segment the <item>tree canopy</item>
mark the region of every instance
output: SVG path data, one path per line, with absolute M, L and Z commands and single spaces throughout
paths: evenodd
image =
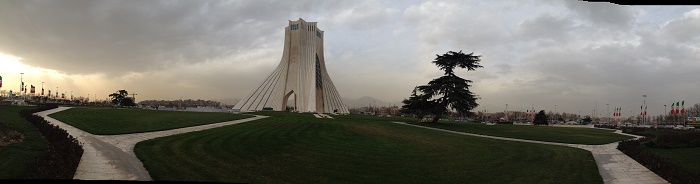
M 136 106 L 136 105 L 133 100 L 133 99 L 128 97 L 128 92 L 125 90 L 119 90 L 109 95 L 112 99 L 112 104 L 118 105 L 123 107 L 126 106 Z
M 548 121 L 546 120 L 548 119 L 546 114 L 544 110 L 541 110 L 537 115 L 536 113 L 533 123 L 533 125 L 549 125 Z
M 450 110 L 455 110 L 458 114 L 469 115 L 473 114 L 470 111 L 478 106 L 477 100 L 477 96 L 469 90 L 470 84 L 472 81 L 461 78 L 454 73 L 455 68 L 466 68 L 469 72 L 482 67 L 479 63 L 481 56 L 472 53 L 466 54 L 461 51 L 458 52 L 450 51 L 442 55 L 437 55 L 437 57 L 432 63 L 436 65 L 439 69 L 444 71 L 444 75 L 431 81 L 426 85 L 418 86 L 414 89 L 412 95 L 407 99 L 403 100 L 402 112 L 415 114 L 419 119 L 427 115 L 433 115 L 432 122 L 436 122 Z

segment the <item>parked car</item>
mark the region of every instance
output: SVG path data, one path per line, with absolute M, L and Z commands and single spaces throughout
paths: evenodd
M 686 125 L 686 129 L 693 130 L 695 129 L 695 127 L 691 125 Z

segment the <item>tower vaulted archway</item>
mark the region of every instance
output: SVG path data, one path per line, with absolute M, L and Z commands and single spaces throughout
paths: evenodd
M 285 29 L 285 35 L 284 48 L 282 58 L 276 69 L 255 89 L 248 96 L 237 103 L 233 108 L 242 111 L 271 110 L 284 111 L 288 105 L 287 101 L 292 95 L 294 100 L 294 109 L 300 112 L 333 113 L 348 114 L 349 112 L 346 106 L 343 104 L 339 94 L 331 80 L 326 69 L 323 48 L 323 38 L 324 32 L 316 27 L 316 22 L 307 22 L 301 19 L 294 21 L 289 20 L 289 24 Z

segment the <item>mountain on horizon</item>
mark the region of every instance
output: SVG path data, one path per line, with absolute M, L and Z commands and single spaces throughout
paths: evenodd
M 393 103 L 383 101 L 369 96 L 365 96 L 355 99 L 348 98 L 344 97 L 341 97 L 342 102 L 348 107 L 351 108 L 368 107 L 371 103 L 371 106 L 387 106 L 396 105 L 401 106 L 400 102 L 391 102 Z M 223 106 L 224 105 L 234 105 L 241 99 L 235 98 L 224 98 L 226 99 L 221 99 L 211 100 L 214 101 L 221 102 Z
M 369 96 L 364 96 L 357 99 L 352 99 L 344 97 L 341 97 L 342 100 L 344 104 L 350 108 L 367 107 L 371 105 L 372 106 L 387 106 L 396 105 L 400 106 L 401 104 L 393 102 L 385 102 Z

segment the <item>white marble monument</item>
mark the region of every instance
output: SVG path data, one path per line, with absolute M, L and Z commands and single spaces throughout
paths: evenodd
M 249 95 L 238 102 L 233 109 L 243 111 L 255 111 L 264 110 L 285 111 L 289 105 L 293 111 L 304 112 L 349 114 L 347 107 L 343 103 L 339 94 L 332 82 L 326 69 L 323 48 L 323 40 L 324 32 L 317 28 L 316 22 L 307 22 L 301 19 L 294 21 L 289 20 L 289 26 L 285 27 L 284 51 L 280 62 L 276 69 L 256 88 Z

